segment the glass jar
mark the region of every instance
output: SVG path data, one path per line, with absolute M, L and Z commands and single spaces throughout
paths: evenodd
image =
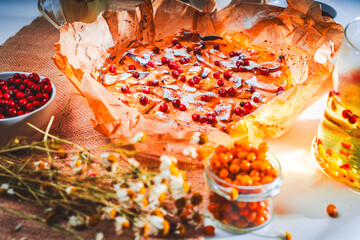
M 345 29 L 344 37 L 339 56 L 337 60 L 335 70 L 333 76 L 333 84 L 334 90 L 330 92 L 324 114 L 319 126 L 317 135 L 313 143 L 313 152 L 320 167 L 326 174 L 350 186 L 353 190 L 360 191 L 360 122 L 359 118 L 360 114 L 360 40 L 360 18 L 359 18 L 347 25 Z
M 225 230 L 237 233 L 243 233 L 255 230 L 265 226 L 271 221 L 274 214 L 274 204 L 273 197 L 279 193 L 282 183 L 281 168 L 279 162 L 273 154 L 267 153 L 267 155 L 269 162 L 274 168 L 278 172 L 278 176 L 271 182 L 263 185 L 253 186 L 242 186 L 229 183 L 218 177 L 210 168 L 210 157 L 206 168 L 205 169 L 205 176 L 206 182 L 210 190 L 209 204 L 207 209 L 215 224 Z

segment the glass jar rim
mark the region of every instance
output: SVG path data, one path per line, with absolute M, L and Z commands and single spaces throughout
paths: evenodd
M 359 16 L 349 23 L 347 25 L 345 28 L 344 33 L 344 38 L 347 44 L 358 52 L 360 52 L 360 49 L 356 46 L 355 45 L 349 38 L 348 33 L 350 27 L 354 24 L 359 22 L 360 24 L 360 16 Z
M 267 154 L 268 154 L 274 159 L 276 164 L 278 165 L 278 169 L 279 173 L 277 177 L 271 182 L 269 183 L 256 186 L 248 186 L 236 185 L 225 181 L 219 177 L 214 173 L 210 167 L 210 164 L 211 158 L 213 154 L 212 153 L 208 159 L 206 169 L 207 167 L 208 171 L 214 179 L 220 183 L 225 185 L 227 187 L 232 187 L 237 189 L 248 190 L 255 190 L 259 189 L 266 188 L 272 185 L 276 185 L 282 178 L 282 174 L 281 167 L 280 163 L 277 158 L 272 152 L 268 152 Z

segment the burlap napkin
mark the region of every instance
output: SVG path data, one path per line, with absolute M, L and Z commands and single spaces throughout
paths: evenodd
M 101 139 L 101 135 L 94 130 L 89 119 L 93 118 L 92 113 L 86 101 L 77 91 L 67 79 L 56 67 L 51 58 L 54 54 L 54 50 L 53 43 L 57 42 L 59 37 L 59 33 L 57 29 L 50 24 L 45 18 L 41 17 L 36 19 L 29 25 L 20 30 L 17 34 L 6 41 L 0 48 L 0 72 L 10 71 L 35 72 L 50 79 L 55 84 L 57 91 L 56 107 L 54 112 L 55 118 L 52 131 L 59 135 L 60 137 L 70 139 L 87 139 L 81 142 L 83 146 L 89 148 L 98 145 L 106 143 L 107 140 Z M 20 239 L 25 236 L 27 240 L 44 239 L 71 239 L 71 238 L 30 221 L 24 220 L 19 217 L 0 211 L 0 240 Z M 95 239 L 95 233 L 99 231 L 104 232 L 106 239 L 131 239 L 132 235 L 127 235 L 120 237 L 116 236 L 114 232 L 114 225 L 104 223 L 94 228 L 82 231 L 81 234 L 86 239 Z M 0 205 L 12 209 L 25 213 L 36 214 L 42 214 L 41 210 L 34 206 L 14 199 L 10 199 L 2 197 L 0 200 Z M 186 172 L 195 192 L 204 189 L 203 170 L 195 168 Z M 196 233 L 193 230 L 185 235 L 193 237 L 197 235 L 202 238 L 201 233 Z M 22 224 L 20 230 L 16 231 L 14 229 L 18 224 Z M 64 112 L 63 119 L 61 123 L 61 128 L 58 128 L 60 119 Z M 69 104 L 65 112 L 64 110 L 66 105 L 69 100 Z

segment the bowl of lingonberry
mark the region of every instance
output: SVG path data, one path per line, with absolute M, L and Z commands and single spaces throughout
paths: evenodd
M 55 103 L 54 99 L 56 94 L 56 90 L 55 87 L 48 78 L 42 77 L 35 73 L 19 72 L 4 72 L 0 74 L 0 142 L 6 141 L 12 138 L 25 136 L 30 137 L 34 136 L 38 132 L 26 123 L 30 123 L 39 128 L 44 128 L 47 124 L 52 114 Z
M 258 147 L 255 147 L 245 139 L 234 142 L 234 146 L 226 147 L 221 145 L 216 148 L 214 152 L 210 157 L 205 172 L 205 178 L 210 191 L 208 211 L 214 222 L 220 227 L 228 231 L 239 233 L 243 233 L 255 230 L 265 226 L 270 222 L 273 217 L 274 203 L 273 199 L 280 191 L 282 180 L 280 164 L 275 156 L 268 151 L 268 147 L 266 143 L 260 143 Z

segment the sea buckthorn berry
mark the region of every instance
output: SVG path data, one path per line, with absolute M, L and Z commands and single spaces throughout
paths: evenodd
M 251 165 L 249 161 L 248 160 L 245 160 L 241 161 L 240 169 L 244 172 L 246 172 L 250 171 L 251 167 Z
M 240 170 L 240 166 L 237 164 L 231 164 L 229 168 L 229 171 L 233 174 L 237 174 Z
M 111 65 L 109 68 L 109 70 L 111 73 L 115 73 L 117 71 L 117 67 L 115 65 Z
M 226 71 L 223 76 L 224 76 L 225 79 L 230 79 L 232 75 L 230 71 Z
M 223 168 L 224 169 L 221 169 L 219 173 L 219 177 L 223 179 L 228 177 L 229 173 L 227 169 Z
M 220 72 L 216 71 L 213 73 L 214 78 L 216 78 L 216 79 L 220 77 Z
M 218 44 L 214 44 L 213 47 L 213 49 L 218 50 L 220 49 L 220 45 Z
M 327 213 L 330 217 L 335 218 L 338 216 L 338 212 L 336 206 L 332 204 L 329 204 L 327 207 L 326 212 L 327 210 Z

